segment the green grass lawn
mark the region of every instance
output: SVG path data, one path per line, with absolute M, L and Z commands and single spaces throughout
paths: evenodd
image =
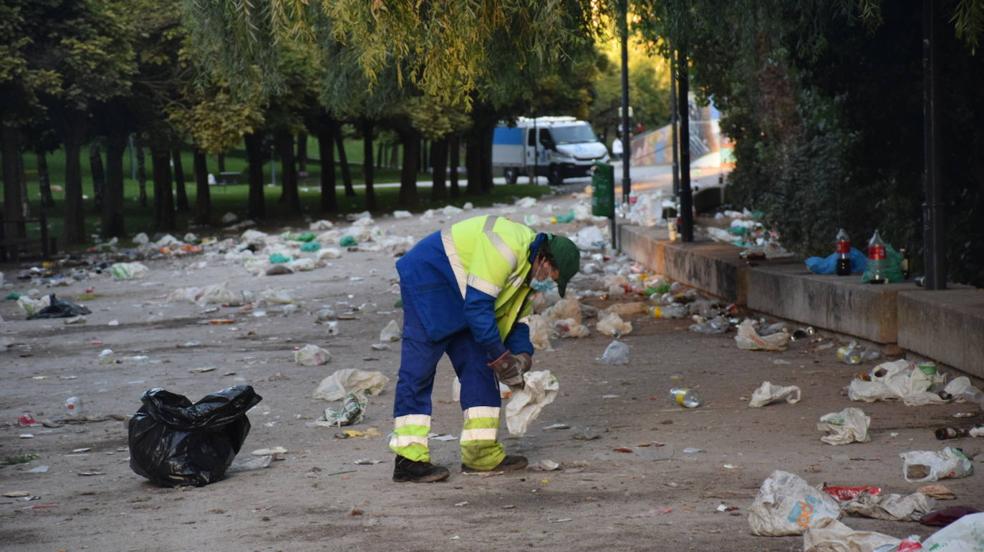
M 242 171 L 241 185 L 211 186 L 212 224 L 218 226 L 224 213 L 233 212 L 243 221 L 246 217 L 248 186 L 245 182 L 247 163 L 243 149 L 228 152 L 225 159 L 226 171 Z M 152 218 L 153 187 L 150 178 L 152 169 L 148 153 L 146 163 L 148 206 L 142 208 L 139 203 L 139 185 L 131 176 L 131 153 L 128 148 L 124 158 L 124 200 L 125 230 L 129 236 L 142 231 L 152 235 L 155 231 Z M 491 194 L 476 196 L 462 195 L 452 200 L 434 202 L 430 201 L 430 188 L 419 188 L 418 205 L 410 210 L 421 211 L 450 204 L 460 206 L 467 202 L 479 206 L 511 202 L 518 197 L 543 195 L 549 190 L 544 186 L 516 185 L 512 186 L 495 186 Z M 317 159 L 317 140 L 309 137 L 307 174 L 299 182 L 303 216 L 314 219 L 325 217 L 320 211 L 320 166 Z M 361 161 L 361 142 L 349 140 L 346 145 L 356 192 L 356 197 L 345 197 L 340 172 L 336 166 L 339 212 L 329 217 L 365 210 Z M 64 197 L 64 154 L 60 149 L 47 157 L 56 206 L 48 212 L 51 236 L 61 237 Z M 88 159 L 88 148 L 82 148 L 83 193 L 86 197 L 86 234 L 93 237 L 99 233 L 99 214 L 94 206 L 92 182 Z M 266 226 L 301 224 L 304 220 L 293 220 L 287 216 L 280 202 L 279 169 L 277 186 L 264 186 L 267 216 L 260 224 Z M 37 182 L 36 161 L 33 155 L 29 154 L 24 157 L 31 211 L 34 215 L 40 210 L 40 192 Z M 398 188 L 376 188 L 377 212 L 390 212 L 397 208 Z M 196 194 L 192 170 L 193 164 L 191 151 L 182 155 L 188 197 L 193 210 Z M 375 183 L 399 182 L 399 170 L 391 168 L 377 168 Z M 178 234 L 191 229 L 191 213 L 178 212 Z M 217 158 L 210 156 L 208 160 L 209 173 L 218 174 Z M 270 163 L 264 165 L 264 182 L 271 182 Z M 40 229 L 36 225 L 27 229 L 31 236 L 39 235 Z M 421 180 L 429 180 L 429 175 L 420 175 Z M 465 182 L 462 178 L 460 183 L 464 191 Z

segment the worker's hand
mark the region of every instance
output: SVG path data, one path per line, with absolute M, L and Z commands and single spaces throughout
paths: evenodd
M 518 357 L 507 351 L 498 358 L 489 364 L 499 380 L 511 388 L 515 387 L 524 388 L 523 372 L 521 369 L 522 362 Z
M 525 374 L 531 370 L 533 361 L 532 356 L 528 353 L 519 353 L 516 357 L 520 365 L 520 370 L 521 374 Z

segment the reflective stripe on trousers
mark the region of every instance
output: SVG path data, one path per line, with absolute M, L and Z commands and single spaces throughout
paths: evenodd
M 505 451 L 501 444 L 496 440 L 500 411 L 499 407 L 478 406 L 463 410 L 464 420 L 463 429 L 460 440 L 462 463 L 470 468 L 478 470 L 491 470 L 500 464 L 505 457 Z
M 394 430 L 391 435 L 389 445 L 390 449 L 398 455 L 413 461 L 424 462 L 429 462 L 428 435 L 430 431 L 431 419 L 430 415 L 412 414 L 410 415 L 400 416 L 394 419 Z

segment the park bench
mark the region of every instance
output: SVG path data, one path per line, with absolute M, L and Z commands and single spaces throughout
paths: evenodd
M 241 171 L 225 171 L 219 173 L 218 179 L 216 181 L 216 185 L 220 186 L 229 185 L 235 185 L 239 184 L 239 180 L 241 176 Z
M 33 253 L 40 254 L 41 258 L 47 259 L 57 252 L 57 245 L 56 238 L 49 236 L 48 220 L 43 212 L 36 218 L 29 218 L 5 220 L 0 216 L 0 262 L 9 261 L 17 262 L 22 255 L 29 256 Z M 5 236 L 6 228 L 13 224 L 38 224 L 40 231 L 40 237 L 23 237 Z

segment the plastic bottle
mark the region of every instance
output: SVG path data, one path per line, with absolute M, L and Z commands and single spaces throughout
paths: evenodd
M 836 251 L 838 255 L 836 269 L 836 274 L 840 276 L 847 276 L 851 274 L 850 239 L 845 230 L 842 227 L 838 232 L 836 238 Z
M 868 258 L 868 270 L 870 274 L 869 284 L 883 284 L 887 283 L 884 273 L 886 260 L 886 247 L 877 230 L 876 229 L 873 235 L 869 242 L 867 254 Z
M 900 264 L 900 269 L 905 280 L 909 280 L 911 273 L 911 259 L 909 251 L 907 248 L 902 248 L 898 251 L 902 256 L 902 260 Z
M 702 405 L 702 399 L 695 391 L 688 388 L 674 388 L 670 390 L 671 397 L 677 404 L 686 408 L 696 408 Z
M 73 396 L 67 399 L 64 404 L 66 413 L 69 417 L 76 417 L 81 415 L 82 407 L 82 400 L 78 397 Z

